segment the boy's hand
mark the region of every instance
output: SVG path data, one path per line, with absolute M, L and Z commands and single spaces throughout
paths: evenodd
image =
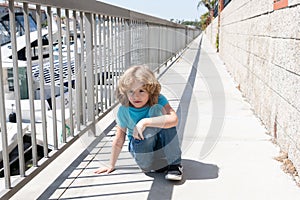
M 145 122 L 145 120 L 143 119 L 139 121 L 136 125 L 134 129 L 133 136 L 136 139 L 140 140 L 144 140 L 144 138 L 143 133 L 146 127 Z
M 114 167 L 101 167 L 97 169 L 94 173 L 99 174 L 107 172 L 106 173 L 108 174 L 115 170 Z

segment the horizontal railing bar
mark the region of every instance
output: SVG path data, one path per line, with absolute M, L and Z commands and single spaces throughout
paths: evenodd
M 43 6 L 59 7 L 61 8 L 80 11 L 83 12 L 94 13 L 111 16 L 120 17 L 126 19 L 132 20 L 133 19 L 137 20 L 141 20 L 146 23 L 160 24 L 161 25 L 170 26 L 178 28 L 186 28 L 186 26 L 156 17 L 133 11 L 116 6 L 94 0 L 87 0 L 83 1 L 75 0 L 42 0 L 44 1 L 38 0 L 18 0 L 18 2 L 25 2 L 33 4 L 43 4 Z

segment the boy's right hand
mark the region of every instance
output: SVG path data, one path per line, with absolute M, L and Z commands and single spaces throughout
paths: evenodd
M 114 167 L 101 167 L 97 169 L 94 173 L 99 174 L 107 172 L 106 173 L 108 174 L 114 171 L 115 170 Z

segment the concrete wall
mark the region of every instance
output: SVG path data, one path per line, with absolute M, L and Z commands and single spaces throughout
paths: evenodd
M 288 0 L 288 7 L 277 10 L 273 10 L 273 0 L 232 0 L 221 14 L 220 39 L 220 56 L 225 63 L 229 71 L 239 85 L 242 92 L 252 105 L 255 113 L 259 116 L 266 127 L 276 140 L 283 151 L 287 152 L 290 160 L 292 161 L 298 172 L 300 172 L 300 0 Z M 211 38 L 213 44 L 215 40 L 210 31 L 215 30 L 216 22 L 212 26 L 207 28 L 207 36 Z
M 214 19 L 210 25 L 205 29 L 205 33 L 208 39 L 210 40 L 211 44 L 213 44 L 213 45 L 216 49 L 216 38 L 218 31 L 218 18 Z

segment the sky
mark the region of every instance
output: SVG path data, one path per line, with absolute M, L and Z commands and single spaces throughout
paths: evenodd
M 120 7 L 139 12 L 145 14 L 161 18 L 168 20 L 172 19 L 176 20 L 193 21 L 197 20 L 200 21 L 200 16 L 206 12 L 207 12 L 206 8 L 204 7 L 197 9 L 197 5 L 200 0 L 99 0 L 99 1 Z
M 197 5 L 200 0 L 95 0 L 99 1 L 120 7 L 135 11 L 145 14 L 161 18 L 168 20 L 172 19 L 176 20 L 193 21 L 197 20 L 200 21 L 200 16 L 208 10 L 202 5 L 198 10 Z M 5 0 L 0 0 L 1 3 Z

